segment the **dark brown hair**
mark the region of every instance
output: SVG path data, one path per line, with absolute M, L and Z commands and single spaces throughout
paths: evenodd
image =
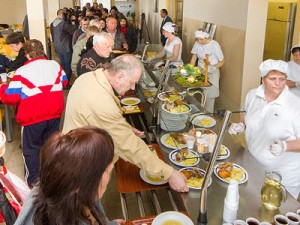
M 98 196 L 98 190 L 102 176 L 107 167 L 112 161 L 114 154 L 114 145 L 111 136 L 105 131 L 99 128 L 92 126 L 88 126 L 73 130 L 64 135 L 60 133 L 52 135 L 43 146 L 41 150 L 41 164 L 37 195 L 35 197 L 34 205 L 35 209 L 34 214 L 34 225 L 42 225 L 78 225 L 83 220 L 89 222 L 88 215 L 85 215 L 84 209 L 89 209 L 95 218 L 102 224 L 106 224 L 105 218 L 101 215 L 95 204 Z
M 33 39 L 32 39 L 24 43 L 23 47 L 25 54 L 29 54 L 29 55 L 31 59 L 45 56 L 44 49 L 42 44 L 39 40 Z
M 22 34 L 18 33 L 13 33 L 9 35 L 6 38 L 6 44 L 17 44 L 21 42 L 22 43 L 26 42 L 25 41 L 24 36 Z

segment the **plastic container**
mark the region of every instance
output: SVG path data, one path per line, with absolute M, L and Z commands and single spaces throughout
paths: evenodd
M 224 201 L 223 220 L 224 222 L 231 223 L 231 224 L 235 221 L 237 217 L 237 213 L 239 204 L 239 200 L 238 183 L 236 180 L 231 180 L 228 186 L 227 193 Z

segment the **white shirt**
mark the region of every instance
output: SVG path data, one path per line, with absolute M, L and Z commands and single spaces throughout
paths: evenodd
M 275 139 L 286 140 L 294 140 L 300 137 L 300 100 L 297 96 L 290 92 L 287 86 L 276 100 L 268 103 L 265 99 L 264 90 L 264 84 L 255 89 L 251 90 L 247 95 L 244 108 L 247 112 L 245 116 L 246 134 L 246 140 L 248 148 L 251 153 L 262 166 L 267 170 L 278 171 L 282 177 L 282 183 L 291 194 L 296 198 L 298 197 L 300 190 L 300 153 L 289 152 L 285 152 L 278 156 L 274 156 L 269 150 L 270 146 L 274 141 Z
M 168 38 L 164 47 L 164 52 L 165 50 L 166 56 L 167 58 L 172 57 L 174 52 L 174 46 L 178 44 L 180 45 L 180 48 L 177 60 L 169 63 L 176 66 L 179 66 L 183 64 L 181 63 L 183 63 L 181 58 L 182 52 L 182 42 L 180 38 L 179 37 L 175 37 L 170 43 L 171 44 L 167 45 L 168 43 Z
M 300 82 L 300 65 L 296 63 L 293 61 L 289 61 L 288 63 L 290 71 L 290 74 L 289 74 L 287 79 L 295 82 Z M 291 91 L 299 97 L 300 97 L 300 87 L 293 87 L 295 88 L 290 88 L 290 92 Z
M 198 67 L 204 69 L 204 60 L 207 53 L 209 56 L 209 61 L 210 63 L 208 72 L 209 71 L 213 68 L 209 68 L 211 67 L 215 67 L 217 63 L 218 63 L 224 59 L 224 56 L 220 46 L 215 40 L 211 40 L 209 43 L 204 45 L 199 43 L 198 41 L 195 42 L 193 47 L 191 51 L 191 53 L 197 55 L 198 59 Z M 214 72 L 208 74 L 209 78 L 209 80 L 215 87 L 219 88 L 219 84 L 220 72 L 216 72 L 216 70 L 214 70 Z

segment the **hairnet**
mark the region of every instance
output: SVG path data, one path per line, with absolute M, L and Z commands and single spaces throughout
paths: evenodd
M 164 30 L 171 33 L 176 33 L 176 25 L 170 22 L 167 22 L 167 24 L 166 22 L 162 28 Z
M 199 30 L 198 30 L 196 31 L 195 32 L 195 38 L 209 38 L 209 34 L 207 32 Z
M 294 46 L 291 48 L 292 55 L 293 54 L 298 50 L 300 51 L 300 44 L 298 44 Z
M 281 60 L 276 60 L 268 59 L 261 63 L 259 69 L 261 74 L 259 75 L 262 77 L 266 76 L 270 71 L 275 70 L 283 73 L 287 75 L 289 74 L 289 67 L 287 63 Z

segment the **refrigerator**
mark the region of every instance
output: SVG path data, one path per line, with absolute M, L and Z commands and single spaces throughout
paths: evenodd
M 297 3 L 277 2 L 269 2 L 268 7 L 268 13 L 267 17 L 266 30 L 264 50 L 264 57 L 263 55 L 264 60 L 269 59 L 278 59 L 286 61 L 290 61 L 290 50 L 292 46 L 292 42 Z

